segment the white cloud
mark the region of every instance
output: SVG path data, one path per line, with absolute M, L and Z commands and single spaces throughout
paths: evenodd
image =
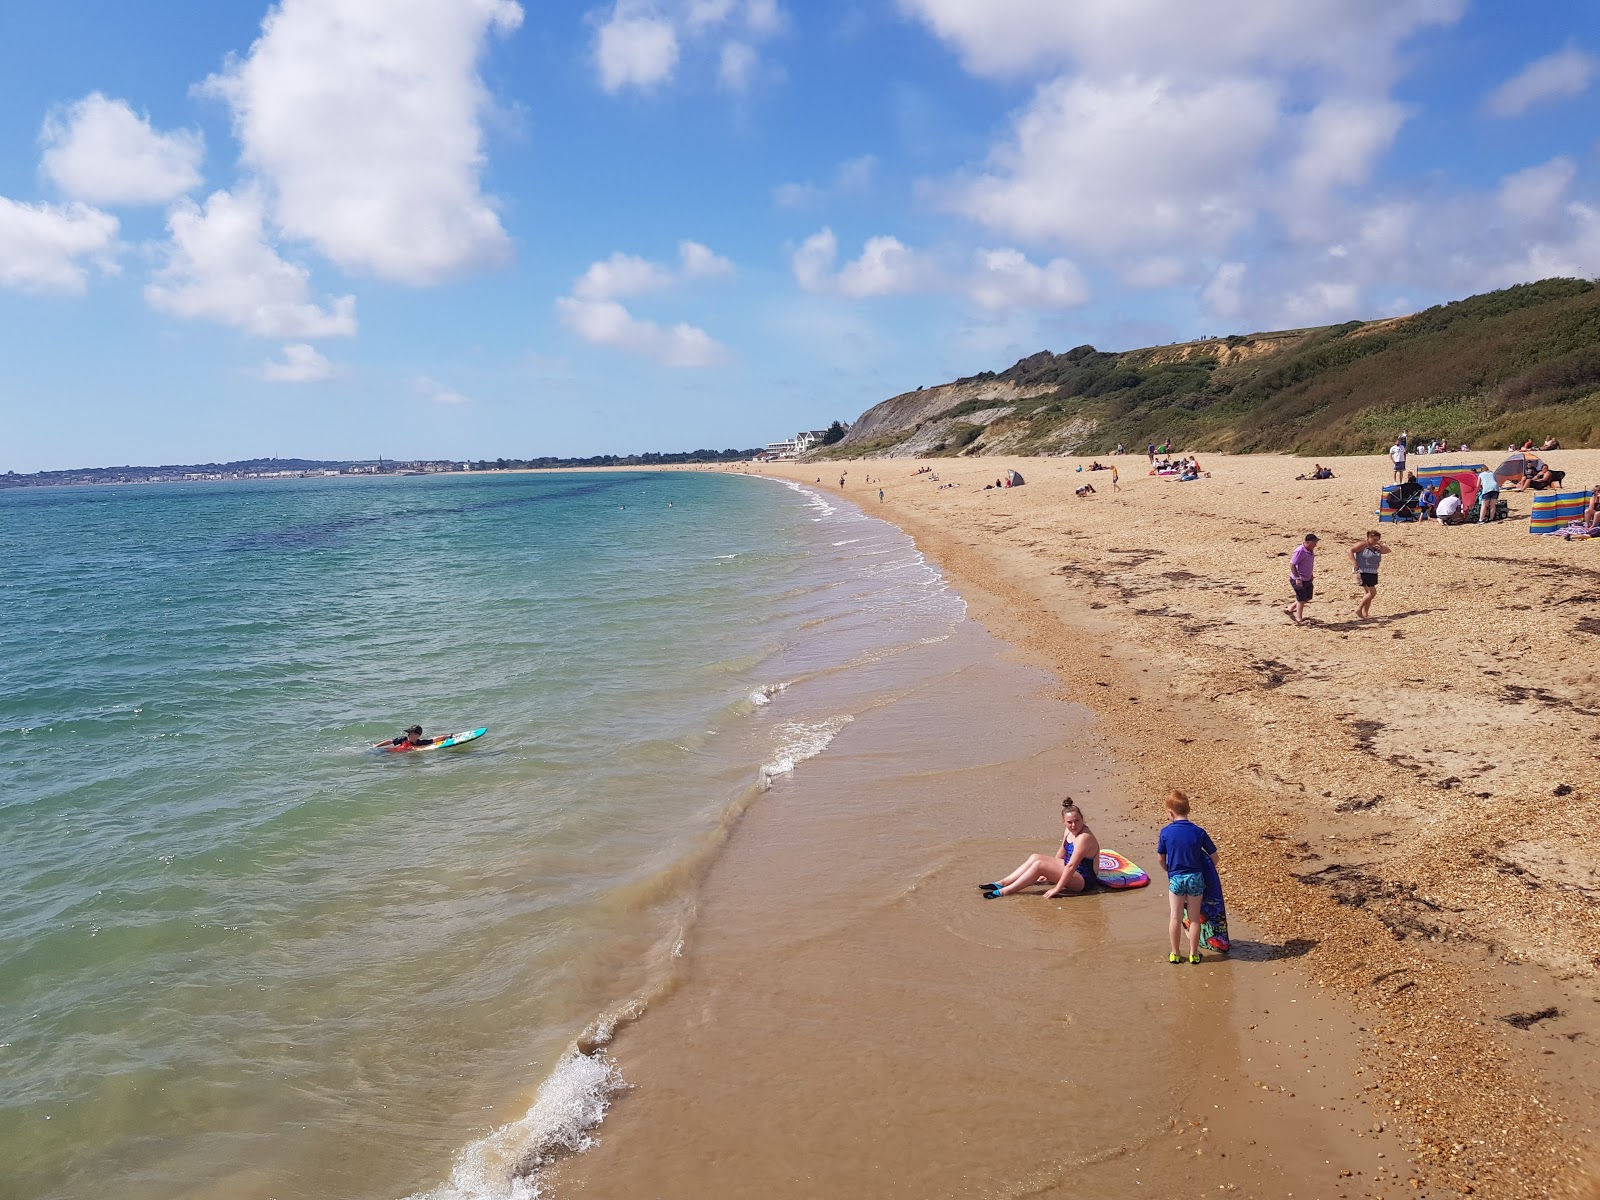
M 1149 289 L 1175 286 L 1191 276 L 1190 268 L 1182 258 L 1174 255 L 1159 255 L 1136 260 L 1124 266 L 1120 272 L 1120 279 L 1130 287 Z
M 759 61 L 758 52 L 748 43 L 737 41 L 730 41 L 724 44 L 720 52 L 718 78 L 719 84 L 724 90 L 738 94 L 748 91 L 755 76 Z
M 119 225 L 117 218 L 81 203 L 62 205 L 20 203 L 0 196 L 0 287 L 27 292 L 80 294 L 86 289 L 85 259 L 102 271 L 115 272 L 113 257 Z
M 1313 325 L 1351 319 L 1367 315 L 1360 311 L 1361 291 L 1354 283 L 1340 281 L 1323 281 L 1310 284 L 1286 296 L 1281 304 L 1281 311 L 1295 325 Z
M 229 103 L 245 163 L 264 183 L 274 225 L 287 237 L 307 241 L 341 267 L 406 284 L 426 286 L 467 270 L 506 262 L 512 249 L 492 201 L 479 190 L 484 158 L 480 117 L 490 101 L 476 67 L 490 33 L 509 33 L 521 23 L 522 9 L 510 0 L 410 0 L 380 5 L 367 0 L 282 0 L 263 20 L 262 33 L 244 60 L 233 60 L 201 88 Z
M 738 95 L 750 91 L 762 76 L 763 63 L 757 45 L 782 33 L 787 21 L 775 0 L 616 0 L 608 13 L 599 23 L 594 46 L 594 58 L 602 89 L 613 94 L 630 87 L 648 90 L 671 82 L 686 54 L 696 63 L 705 57 L 695 52 L 716 41 L 715 61 L 718 84 L 724 90 Z
M 735 274 L 735 267 L 731 260 L 717 254 L 701 243 L 685 240 L 679 245 L 682 277 L 686 279 L 711 279 L 728 278 Z
M 1294 3 L 1263 3 L 1259 0 L 1212 0 L 1204 5 L 1165 0 L 900 0 L 900 7 L 954 47 L 972 73 L 1002 75 L 1068 66 L 1090 69 L 1106 76 L 1157 71 L 1224 74 L 1267 61 L 1281 71 L 1309 67 L 1370 79 L 1391 73 L 1396 45 L 1423 27 L 1451 23 L 1459 17 L 1466 0 L 1298 0 Z
M 170 211 L 167 224 L 172 237 L 165 249 L 166 260 L 145 289 L 145 297 L 153 308 L 183 317 L 202 318 L 271 338 L 317 338 L 354 335 L 356 328 L 354 296 L 336 297 L 326 309 L 312 299 L 309 269 L 283 260 L 264 238 L 262 197 L 252 189 L 235 194 L 221 189 L 208 197 L 203 208 L 184 199 Z
M 1526 224 L 1535 224 L 1543 221 L 1559 211 L 1577 171 L 1576 164 L 1569 158 L 1561 156 L 1540 165 L 1506 176 L 1501 182 L 1497 198 L 1500 207 L 1509 217 Z
M 651 320 L 636 317 L 620 304 L 613 301 L 586 300 L 568 296 L 557 299 L 557 309 L 564 324 L 588 342 L 640 354 L 667 366 L 690 368 L 715 366 L 727 360 L 726 350 L 702 329 L 683 323 L 668 329 Z
M 446 386 L 427 376 L 419 376 L 413 383 L 414 390 L 426 399 L 434 403 L 447 406 L 457 406 L 471 403 L 471 398 L 460 392 Z
M 1290 164 L 1289 175 L 1299 202 L 1315 199 L 1334 188 L 1366 184 L 1378 159 L 1389 150 L 1408 110 L 1393 101 L 1333 98 L 1320 103 L 1305 117 L 1300 152 Z
M 1203 299 L 1208 308 L 1219 317 L 1230 318 L 1238 316 L 1244 309 L 1243 285 L 1248 269 L 1245 263 L 1227 262 L 1219 266 L 1203 293 Z
M 40 137 L 43 148 L 41 172 L 67 196 L 97 204 L 163 204 L 201 185 L 199 165 L 205 149 L 202 136 L 196 131 L 156 132 L 147 118 L 137 115 L 125 101 L 109 99 L 97 91 L 69 106 L 54 110 L 45 118 Z
M 1080 270 L 1067 259 L 1053 259 L 1042 267 L 1031 263 L 1018 249 L 1002 249 L 979 251 L 977 268 L 968 286 L 969 296 L 982 308 L 992 311 L 1033 308 L 1056 309 L 1083 305 L 1089 298 L 1089 288 Z
M 936 284 L 937 272 L 930 262 L 892 236 L 880 236 L 867 239 L 860 257 L 842 267 L 833 285 L 842 295 L 860 298 L 908 293 L 930 290 Z
M 675 282 L 672 273 L 660 265 L 639 257 L 616 252 L 606 260 L 594 262 L 575 283 L 572 290 L 574 296 L 586 300 L 608 300 L 639 295 L 668 288 Z
M 782 184 L 774 189 L 774 203 L 781 208 L 799 208 L 814 205 L 831 196 L 858 196 L 867 194 L 872 190 L 879 160 L 873 154 L 864 154 L 838 163 L 831 186 L 824 188 L 810 182 L 795 182 Z
M 282 359 L 277 361 L 269 360 L 261 364 L 260 371 L 263 378 L 272 382 L 297 383 L 322 382 L 333 378 L 339 373 L 335 365 L 308 343 L 286 344 L 282 350 Z
M 809 292 L 818 292 L 829 290 L 830 277 L 837 254 L 837 240 L 830 228 L 825 228 L 806 239 L 794 253 L 791 260 L 795 277 L 801 288 Z
M 1585 93 L 1600 69 L 1600 60 L 1574 47 L 1569 47 L 1530 63 L 1520 72 L 1490 93 L 1485 102 L 1486 111 L 1501 118 L 1517 116 L 1542 103 L 1572 98 Z
M 773 192 L 774 204 L 780 208 L 799 208 L 811 206 L 822 199 L 823 191 L 810 182 L 796 183 L 791 182 L 778 185 Z
M 615 15 L 599 29 L 595 51 L 602 87 L 608 92 L 614 93 L 628 86 L 647 88 L 669 80 L 678 62 L 679 48 L 676 31 L 670 23 L 656 18 L 630 18 Z
M 945 269 L 933 254 L 909 247 L 890 235 L 868 238 L 859 257 L 834 272 L 838 251 L 837 240 L 831 229 L 825 228 L 805 240 L 792 254 L 791 265 L 798 284 L 808 292 L 840 295 L 858 299 L 904 294 L 960 294 L 982 309 L 993 312 L 1023 309 L 1056 309 L 1086 303 L 1090 290 L 1079 268 L 1067 259 L 1057 258 L 1040 267 L 1011 247 L 977 251 L 971 269 Z
M 1277 92 L 1266 81 L 1238 78 L 1191 87 L 1153 79 L 1125 79 L 1109 85 L 1064 78 L 1042 87 L 1014 122 L 1010 139 L 991 153 L 989 170 L 966 183 L 955 184 L 947 202 L 992 229 L 1019 239 L 1081 246 L 1112 255 L 1176 245 L 1204 248 L 1222 243 L 1252 223 L 1255 211 L 1249 192 L 1253 172 L 1277 127 Z
M 682 323 L 666 329 L 651 320 L 635 317 L 619 300 L 658 291 L 692 281 L 730 278 L 736 271 L 733 263 L 700 243 L 685 239 L 679 245 L 680 266 L 676 272 L 662 264 L 618 252 L 593 264 L 575 281 L 570 295 L 559 298 L 555 304 L 563 324 L 589 342 L 640 354 L 672 367 L 708 367 L 727 361 L 727 350 L 702 329 Z

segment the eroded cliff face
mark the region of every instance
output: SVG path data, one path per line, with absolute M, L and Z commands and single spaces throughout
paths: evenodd
M 1006 414 L 1010 402 L 1047 393 L 1049 388 L 1022 389 L 1007 380 L 991 379 L 977 382 L 947 384 L 902 394 L 880 403 L 867 411 L 854 424 L 837 448 L 859 453 L 889 449 L 884 439 L 906 437 L 944 412 L 972 401 L 995 401 L 986 413 L 971 413 L 964 419 L 974 424 L 985 424 Z M 934 422 L 939 427 L 922 430 L 916 439 L 919 449 L 893 448 L 893 454 L 926 453 L 955 422 Z

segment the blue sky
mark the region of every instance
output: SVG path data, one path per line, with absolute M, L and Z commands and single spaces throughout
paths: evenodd
M 1548 274 L 1600 275 L 1600 9 L 1588 2 L 1518 6 L 1438 0 L 638 0 L 593 5 L 504 0 L 63 1 L 0 13 L 0 471 L 260 457 L 517 457 L 755 445 L 858 413 L 889 395 L 1090 341 L 1103 349 L 1385 315 Z

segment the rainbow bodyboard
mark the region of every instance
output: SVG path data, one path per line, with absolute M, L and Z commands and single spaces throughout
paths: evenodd
M 1118 890 L 1132 889 L 1146 886 L 1150 882 L 1148 874 L 1116 851 L 1101 849 L 1096 862 L 1096 875 L 1101 885 L 1107 889 Z

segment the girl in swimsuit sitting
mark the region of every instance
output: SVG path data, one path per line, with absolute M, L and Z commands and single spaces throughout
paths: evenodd
M 1010 874 L 995 882 L 979 886 L 986 899 L 1014 894 L 1037 884 L 1048 884 L 1044 897 L 1049 899 L 1070 893 L 1079 893 L 1097 885 L 1096 864 L 1100 850 L 1098 839 L 1086 824 L 1082 813 L 1069 796 L 1062 804 L 1064 835 L 1062 846 L 1057 856 L 1032 855 Z

